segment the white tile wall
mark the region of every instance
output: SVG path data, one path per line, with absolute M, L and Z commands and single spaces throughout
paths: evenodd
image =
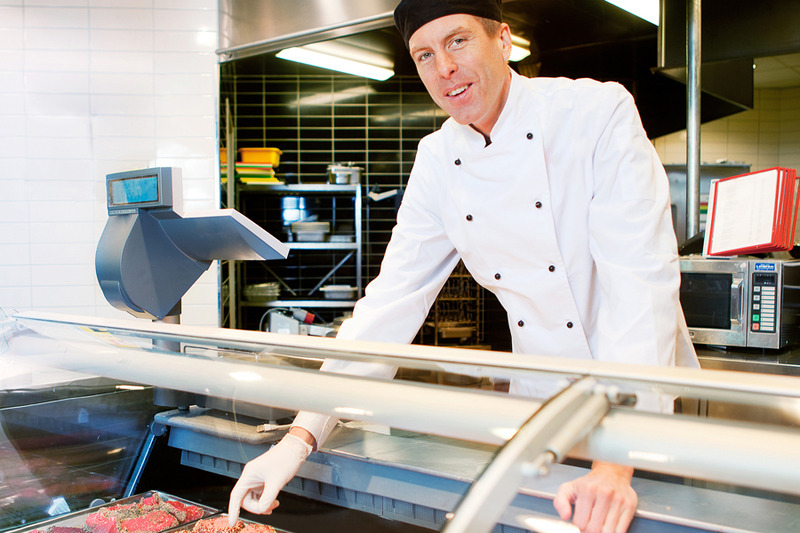
M 800 169 L 800 88 L 784 89 L 762 89 L 755 92 L 754 109 L 701 125 L 701 163 L 713 163 L 720 160 L 743 162 L 750 165 L 753 171 L 778 166 Z M 686 132 L 684 130 L 655 139 L 654 144 L 664 164 L 686 164 Z
M 177 166 L 184 169 L 186 212 L 217 207 L 216 163 L 217 47 L 217 4 L 215 0 L 0 0 L 0 141 L 0 308 L 7 310 L 36 310 L 124 318 L 132 318 L 110 306 L 99 289 L 94 272 L 95 247 L 106 221 L 104 182 L 106 173 L 152 166 Z M 214 263 L 183 299 L 182 323 L 213 326 L 218 324 L 218 268 Z

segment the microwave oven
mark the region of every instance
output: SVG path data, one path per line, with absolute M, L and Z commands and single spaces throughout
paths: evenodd
M 690 335 L 694 343 L 738 347 L 777 349 L 795 345 L 800 342 L 800 261 L 772 259 L 732 258 L 706 258 L 699 255 L 680 258 L 681 281 L 680 298 Z

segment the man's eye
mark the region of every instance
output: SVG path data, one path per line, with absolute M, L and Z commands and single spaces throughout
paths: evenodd
M 427 52 L 424 52 L 418 56 L 418 61 L 424 61 L 431 57 L 431 53 Z

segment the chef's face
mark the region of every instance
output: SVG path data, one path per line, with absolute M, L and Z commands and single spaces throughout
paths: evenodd
M 490 35 L 479 18 L 464 14 L 455 14 L 436 19 L 420 27 L 409 39 L 409 49 L 420 77 L 434 101 L 459 124 L 471 124 L 485 134 L 489 135 L 501 112 L 508 94 L 511 76 L 507 63 L 511 49 L 510 31 L 507 23 L 500 24 L 497 35 Z

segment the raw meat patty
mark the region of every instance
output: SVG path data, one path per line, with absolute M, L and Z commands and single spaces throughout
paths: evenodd
M 120 522 L 118 528 L 121 532 L 134 533 L 159 533 L 159 532 L 179 524 L 178 518 L 164 511 L 156 510 L 148 513 L 143 516 L 135 518 L 131 518 Z

